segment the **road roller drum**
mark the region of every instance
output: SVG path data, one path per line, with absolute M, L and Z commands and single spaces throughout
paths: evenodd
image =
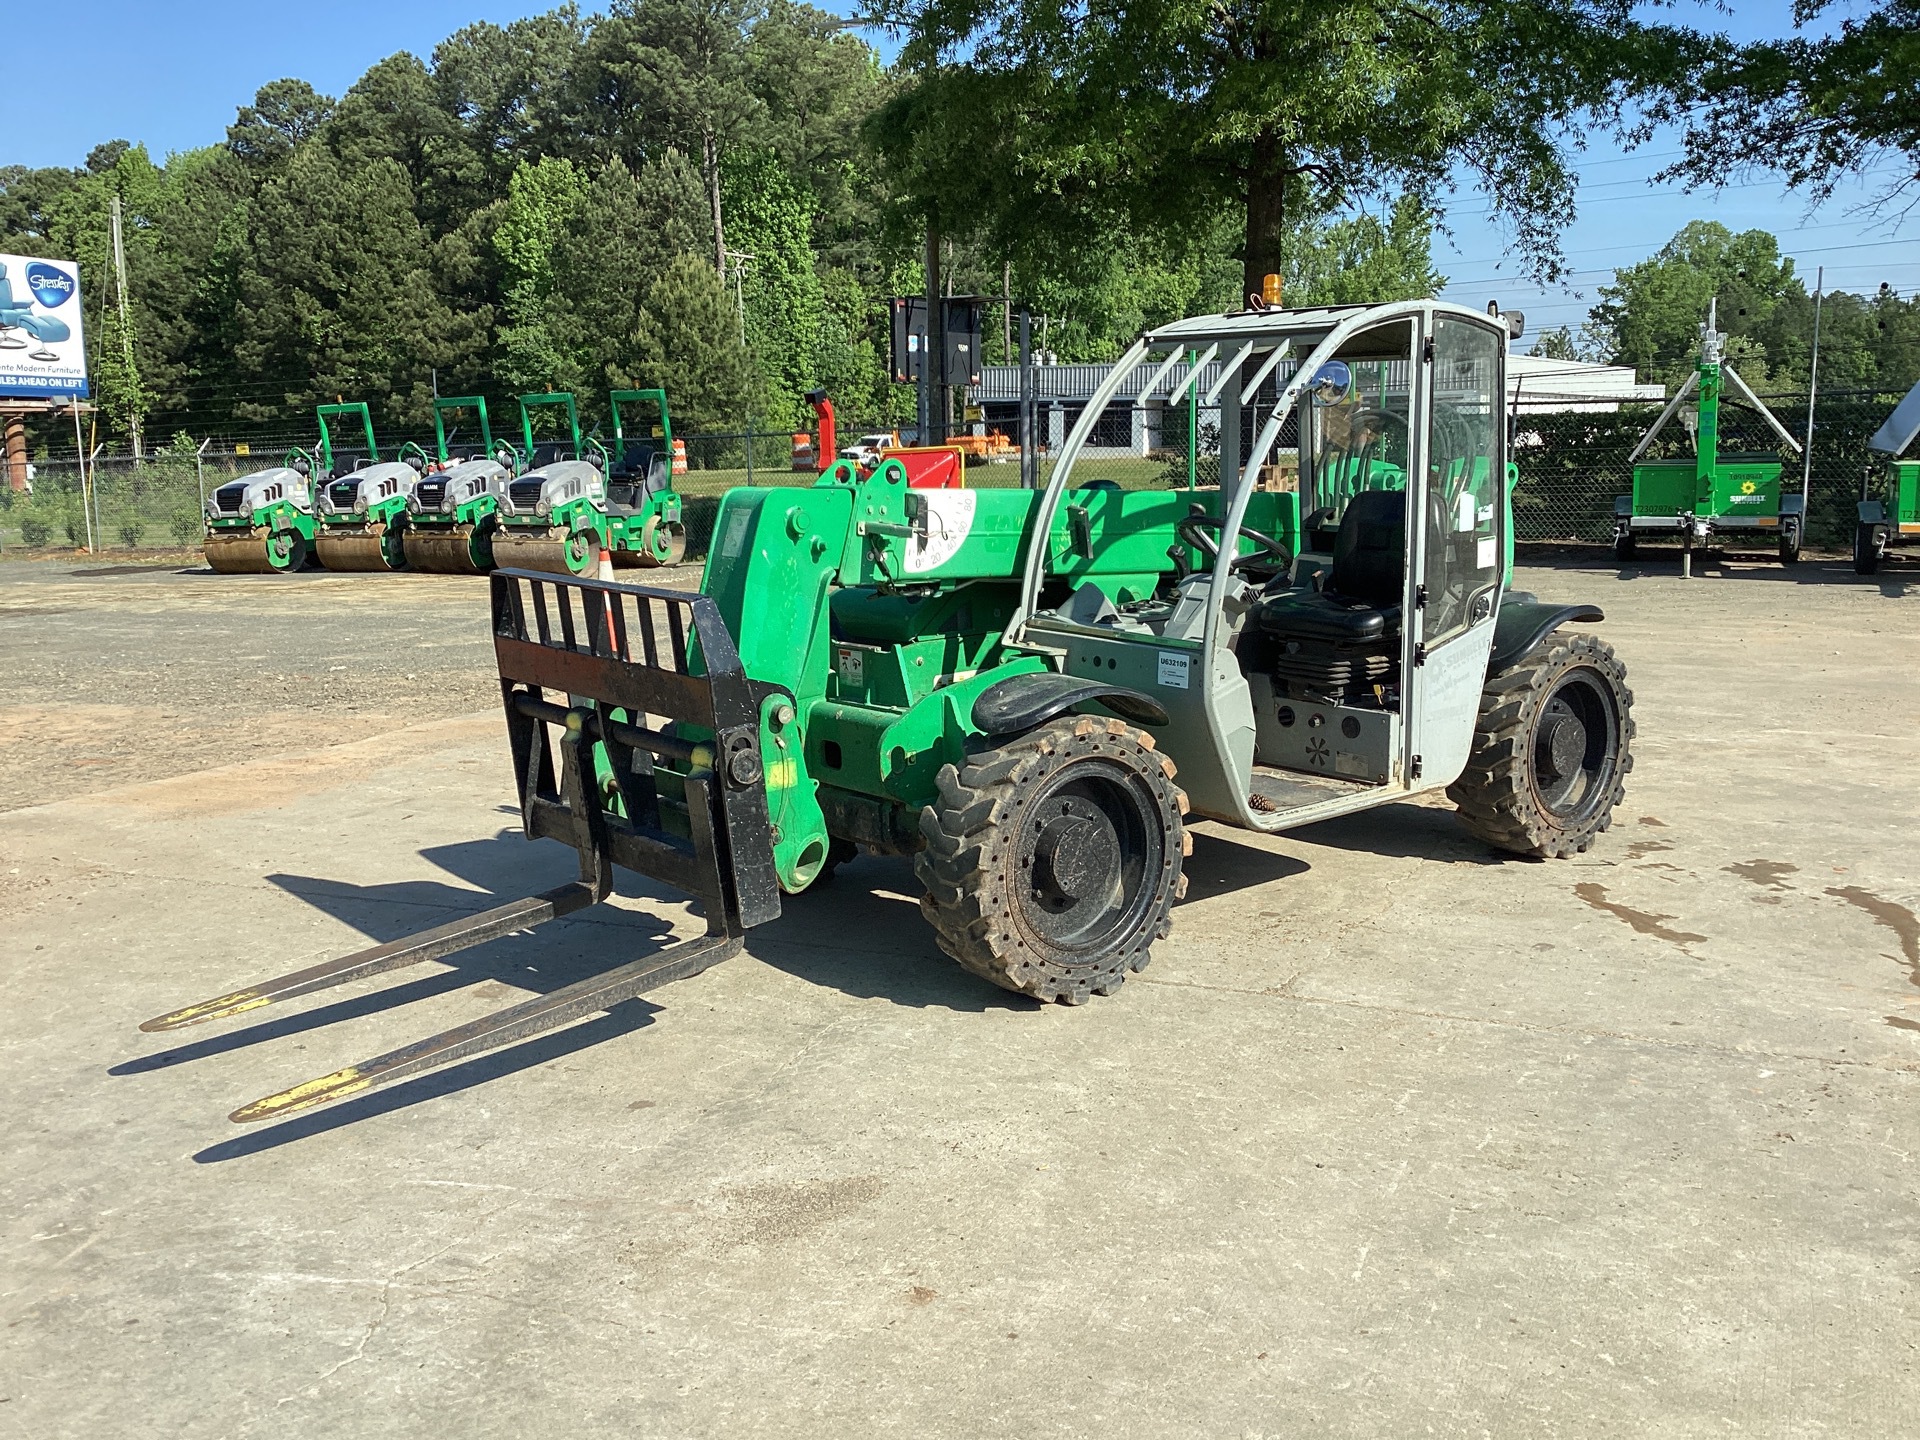
M 417 526 L 409 529 L 404 538 L 404 552 L 407 563 L 413 569 L 432 573 L 483 574 L 494 568 L 494 533 L 490 528 L 462 525 L 449 528 L 426 529 Z
M 218 573 L 235 574 L 263 574 L 286 573 L 303 568 L 309 556 L 308 543 L 304 537 L 293 531 L 266 532 L 257 529 L 233 533 L 209 533 L 203 543 L 204 554 L 211 569 Z
M 323 528 L 317 535 L 314 543 L 317 559 L 327 570 L 350 572 L 384 572 L 402 569 L 408 564 L 401 531 L 388 525 L 376 524 L 357 531 L 332 531 Z
M 598 540 L 592 531 L 568 531 L 554 526 L 544 531 L 526 532 L 503 530 L 493 538 L 493 558 L 496 566 L 503 569 L 531 569 L 563 574 L 582 575 L 592 570 L 598 562 Z

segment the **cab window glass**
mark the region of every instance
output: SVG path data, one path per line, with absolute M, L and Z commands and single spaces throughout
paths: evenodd
M 1498 388 L 1502 337 L 1483 326 L 1441 315 L 1435 322 L 1424 571 L 1422 578 L 1428 592 L 1422 635 L 1429 646 L 1463 631 L 1470 623 L 1474 599 L 1497 584 L 1501 560 L 1499 485 L 1495 467 L 1501 464 L 1502 396 Z

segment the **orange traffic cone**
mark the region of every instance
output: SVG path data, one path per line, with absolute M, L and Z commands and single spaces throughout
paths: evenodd
M 792 435 L 792 453 L 790 467 L 791 471 L 810 473 L 816 470 L 813 445 L 810 434 L 797 432 Z
M 688 474 L 688 464 L 686 447 L 684 439 L 676 438 L 673 442 L 672 450 L 671 473 L 676 476 Z

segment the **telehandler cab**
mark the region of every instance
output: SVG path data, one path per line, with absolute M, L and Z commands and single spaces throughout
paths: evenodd
M 856 848 L 913 856 L 937 945 L 972 973 L 1035 999 L 1076 1003 L 1115 992 L 1168 932 L 1190 849 L 1189 815 L 1269 834 L 1445 787 L 1470 831 L 1506 851 L 1544 858 L 1583 852 L 1607 826 L 1631 765 L 1631 691 L 1609 645 L 1563 625 L 1603 618 L 1593 605 L 1549 605 L 1504 588 L 1510 553 L 1504 322 L 1449 303 L 1416 301 L 1375 306 L 1246 312 L 1189 319 L 1149 332 L 1114 365 L 1072 429 L 1045 490 L 911 490 L 897 460 L 865 476 L 841 462 L 808 487 L 736 489 L 724 496 L 699 595 L 513 570 L 492 577 L 492 627 L 526 836 L 559 838 L 578 850 L 581 878 L 557 889 L 159 1017 L 142 1028 L 167 1031 L 447 954 L 606 899 L 616 864 L 687 890 L 704 909 L 705 935 L 242 1108 L 235 1121 L 262 1121 L 563 1025 L 722 960 Z M 1076 485 L 1076 472 L 1104 408 L 1199 386 L 1222 407 L 1220 489 L 1155 493 Z

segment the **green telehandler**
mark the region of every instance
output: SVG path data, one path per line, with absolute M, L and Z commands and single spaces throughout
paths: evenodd
M 1857 573 L 1873 574 L 1896 547 L 1920 543 L 1920 457 L 1903 458 L 1920 435 L 1920 384 L 1915 384 L 1866 445 L 1873 459 L 1864 478 L 1854 545 L 1854 567 Z M 1876 478 L 1880 494 L 1871 494 Z
M 1717 331 L 1717 302 L 1710 302 L 1709 317 L 1700 328 L 1701 346 L 1696 367 L 1628 457 L 1633 467 L 1631 494 L 1616 497 L 1613 546 L 1616 559 L 1632 560 L 1641 538 L 1652 535 L 1676 535 L 1682 546 L 1682 574 L 1690 575 L 1693 549 L 1721 533 L 1773 535 L 1780 564 L 1797 563 L 1804 536 L 1807 496 L 1786 490 L 1779 453 L 1721 451 L 1721 402 L 1728 389 L 1746 401 L 1792 455 L 1802 454 L 1801 445 L 1723 358 L 1724 335 Z M 1643 459 L 1666 426 L 1697 391 L 1698 400 L 1686 427 L 1694 433 L 1692 457 Z
M 1510 589 L 1505 321 L 1461 306 L 1426 300 L 1324 309 L 1259 309 L 1180 321 L 1149 332 L 1114 364 L 1067 436 L 1045 490 L 913 490 L 893 459 L 864 476 L 843 461 L 806 486 L 732 490 L 723 498 L 699 594 L 508 569 L 492 576 L 492 627 L 524 832 L 573 846 L 581 878 L 544 893 L 169 1013 L 142 1028 L 165 1032 L 449 954 L 605 900 L 619 865 L 696 897 L 707 933 L 425 1040 L 241 1107 L 235 1121 L 267 1120 L 528 1037 L 712 966 L 858 849 L 912 857 L 933 942 L 968 971 L 1036 1000 L 1077 1003 L 1112 994 L 1147 962 L 1185 888 L 1191 817 L 1270 834 L 1445 788 L 1470 833 L 1507 852 L 1542 858 L 1584 853 L 1608 826 L 1631 766 L 1632 696 L 1612 648 L 1571 624 L 1602 619 L 1596 606 L 1547 604 Z M 1108 404 L 1178 399 L 1195 385 L 1222 408 L 1219 488 L 1126 492 L 1076 478 Z
M 438 465 L 416 484 L 410 502 L 403 548 L 408 565 L 417 570 L 444 573 L 482 574 L 494 569 L 493 544 L 517 461 L 510 445 L 494 443 L 484 397 L 436 397 L 433 403 Z M 448 418 L 470 411 L 477 417 L 478 443 L 462 442 L 457 428 L 449 432 Z

